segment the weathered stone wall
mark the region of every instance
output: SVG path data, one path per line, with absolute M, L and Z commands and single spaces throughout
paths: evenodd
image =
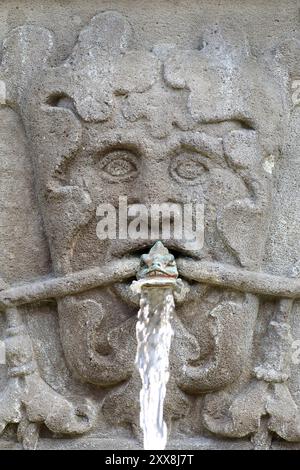
M 6 352 L 6 363 L 0 366 L 0 447 L 134 448 L 140 445 L 141 437 L 138 421 L 139 378 L 134 366 L 136 305 L 128 293 L 128 280 L 133 279 L 137 261 L 131 257 L 146 252 L 155 240 L 148 243 L 128 240 L 100 241 L 96 235 L 96 208 L 99 203 L 117 204 L 119 195 L 128 196 L 128 203 L 200 202 L 205 206 L 205 241 L 203 249 L 192 253 L 170 239 L 166 244 L 179 260 L 179 271 L 192 293 L 178 305 L 174 325 L 175 335 L 171 357 L 172 369 L 165 411 L 170 431 L 170 448 L 299 447 L 300 438 L 300 307 L 300 164 L 299 151 L 300 95 L 300 59 L 299 2 L 295 0 L 279 1 L 162 1 L 100 1 L 8 0 L 0 3 L 1 64 L 0 69 L 0 266 L 0 345 Z M 113 172 L 105 166 L 111 160 L 121 162 Z M 65 276 L 85 272 L 74 284 Z M 13 288 L 28 281 L 28 287 L 18 291 Z M 59 287 L 50 282 L 59 276 Z

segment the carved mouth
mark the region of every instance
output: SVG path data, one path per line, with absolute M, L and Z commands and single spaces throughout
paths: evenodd
M 131 256 L 135 256 L 139 257 L 146 253 L 150 250 L 157 240 L 147 240 L 146 242 L 141 240 L 142 241 L 135 241 L 133 245 L 132 241 L 131 243 L 119 241 L 118 246 L 114 246 L 114 256 L 119 257 Z M 179 257 L 187 257 L 199 260 L 203 258 L 203 250 L 199 251 L 187 250 L 184 245 L 180 241 L 174 240 L 162 240 L 164 246 L 168 249 L 171 254 L 173 254 L 175 259 Z
M 207 285 L 196 283 L 180 276 L 184 286 L 183 295 L 179 297 L 175 297 L 175 301 L 179 304 L 181 304 L 192 299 L 201 297 L 207 289 Z M 132 293 L 130 287 L 131 283 L 137 278 L 133 278 L 126 281 L 114 284 L 112 289 L 127 303 L 139 307 L 139 296 Z M 195 252 L 190 252 L 178 244 L 172 241 L 163 241 L 164 245 L 168 248 L 169 252 L 174 256 L 175 260 L 181 257 L 186 257 L 193 258 L 197 260 L 202 259 L 204 254 L 196 256 Z M 144 254 L 148 252 L 155 242 L 154 242 L 127 247 L 126 252 L 124 250 L 122 254 L 124 256 L 132 255 L 139 258 Z M 179 275 L 171 273 L 166 270 L 155 267 L 149 268 L 149 272 L 145 275 L 144 279 L 151 278 L 176 279 Z
M 149 271 L 145 277 L 158 277 L 171 278 L 175 278 L 178 276 L 175 274 L 169 273 L 166 271 L 158 269 L 152 269 L 154 270 L 149 270 Z

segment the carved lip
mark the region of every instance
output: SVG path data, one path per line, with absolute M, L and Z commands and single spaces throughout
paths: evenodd
M 140 256 L 144 254 L 148 253 L 157 240 L 150 240 L 146 242 L 142 240 L 140 241 L 131 242 L 130 245 L 127 243 L 118 242 L 118 246 L 114 247 L 114 256 L 119 257 L 132 256 Z M 188 257 L 196 260 L 200 260 L 207 257 L 203 252 L 203 250 L 195 251 L 186 249 L 182 242 L 175 240 L 162 240 L 164 246 L 168 249 L 170 253 L 174 255 L 175 260 L 180 257 Z M 168 274 L 168 272 L 165 273 Z
M 172 278 L 176 278 L 179 276 L 176 274 L 172 274 L 167 271 L 157 268 L 150 269 L 152 268 L 150 268 L 148 272 L 145 276 L 146 277 L 157 277 Z

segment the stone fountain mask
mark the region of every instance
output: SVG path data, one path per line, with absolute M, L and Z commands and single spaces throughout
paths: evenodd
M 130 23 L 117 12 L 97 14 L 80 33 L 73 51 L 61 65 L 52 65 L 54 48 L 52 34 L 44 29 L 27 26 L 13 30 L 4 45 L 2 74 L 10 78 L 9 101 L 20 110 L 29 140 L 34 165 L 41 208 L 55 272 L 63 274 L 104 263 L 115 257 L 121 257 L 147 248 L 155 240 L 99 240 L 96 235 L 96 209 L 100 203 L 118 204 L 119 195 L 128 196 L 128 205 L 170 202 L 200 202 L 205 206 L 205 242 L 203 250 L 187 254 L 179 240 L 163 240 L 168 249 L 199 259 L 204 258 L 256 269 L 260 267 L 267 233 L 272 195 L 272 180 L 270 169 L 280 150 L 286 106 L 284 95 L 284 73 L 264 56 L 254 57 L 243 38 L 232 35 L 229 39 L 215 28 L 205 36 L 199 49 L 186 50 L 174 45 L 156 45 L 152 51 L 133 49 Z M 248 359 L 258 307 L 256 296 L 203 288 L 179 309 L 175 324 L 173 362 L 176 375 L 170 382 L 170 398 L 166 412 L 179 418 L 188 407 L 187 394 L 198 394 L 220 389 L 237 380 Z M 58 301 L 61 335 L 67 361 L 74 372 L 82 379 L 102 387 L 123 386 L 110 394 L 104 406 L 109 416 L 124 416 L 123 421 L 137 421 L 135 405 L 138 387 L 134 368 L 136 307 L 126 304 L 118 289 L 104 288 Z M 133 413 L 121 398 L 132 396 Z

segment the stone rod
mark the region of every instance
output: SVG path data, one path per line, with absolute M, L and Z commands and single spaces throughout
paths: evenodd
M 300 279 L 298 278 L 274 275 L 263 272 L 250 271 L 242 268 L 216 262 L 195 261 L 190 259 L 185 259 L 181 258 L 176 261 L 180 275 L 185 278 L 195 281 L 225 288 L 229 288 L 244 292 L 267 296 L 271 296 L 295 299 L 300 298 Z
M 45 279 L 7 288 L 0 291 L 0 309 L 4 311 L 8 308 L 58 298 L 83 292 L 98 287 L 102 287 L 125 280 L 135 275 L 139 265 L 139 258 L 130 258 L 110 262 L 104 266 L 76 272 L 65 276 Z M 267 296 L 296 299 L 300 298 L 300 279 L 274 275 L 262 272 L 256 272 L 216 262 L 198 261 L 179 257 L 176 261 L 181 277 L 201 283 L 233 289 L 244 292 Z
M 106 286 L 134 276 L 139 265 L 139 259 L 135 258 L 129 258 L 110 262 L 103 266 L 80 271 L 60 277 L 48 278 L 16 286 L 12 286 L 7 289 L 0 291 L 0 309 L 5 310 L 10 307 L 23 305 L 46 300 L 61 298 L 65 296 L 80 293 L 98 287 Z

